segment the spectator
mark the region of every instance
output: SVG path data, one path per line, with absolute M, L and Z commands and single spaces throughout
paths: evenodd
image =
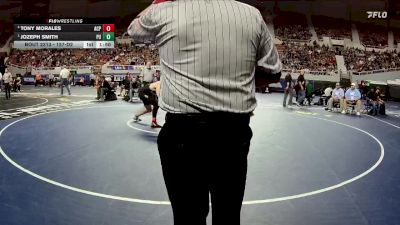
M 359 86 L 359 90 L 361 94 L 362 98 L 364 97 L 362 96 L 365 96 L 367 92 L 367 86 L 365 81 L 363 80 L 362 79 Z
M 303 105 L 303 102 L 306 96 L 305 90 L 305 86 L 306 82 L 304 76 L 304 71 L 302 70 L 297 80 L 295 88 L 297 93 L 297 100 L 296 104 L 299 105 Z
M 6 67 L 5 72 L 3 76 L 3 80 L 5 88 L 5 90 L 6 100 L 10 100 L 11 98 L 11 91 L 12 79 L 12 75 L 10 71 Z
M 351 88 L 346 91 L 345 95 L 345 99 L 343 102 L 342 114 L 346 114 L 346 110 L 348 105 L 355 105 L 356 114 L 359 116 L 360 116 L 361 104 L 361 94 L 358 89 L 356 89 L 355 83 L 351 83 Z
M 293 82 L 292 77 L 290 71 L 285 77 L 285 89 L 284 94 L 283 107 L 286 107 L 287 98 L 289 95 L 289 98 L 288 105 L 292 105 L 293 91 Z
M 385 104 L 382 98 L 382 95 L 379 87 L 375 88 L 377 89 L 373 88 L 368 92 L 367 97 L 367 101 L 372 105 L 372 109 L 370 113 L 374 116 L 379 115 L 385 115 Z
M 105 100 L 105 96 L 110 90 L 111 92 L 111 86 L 110 84 L 104 76 L 101 76 L 101 85 L 98 92 L 97 96 L 97 100 L 103 101 Z
M 339 103 L 340 107 L 340 111 L 344 110 L 343 109 L 343 106 L 344 90 L 341 88 L 340 83 L 336 83 L 336 86 L 334 90 L 330 92 L 332 92 L 332 96 L 328 101 L 328 105 L 327 109 L 330 111 L 332 111 L 333 107 L 333 105 Z

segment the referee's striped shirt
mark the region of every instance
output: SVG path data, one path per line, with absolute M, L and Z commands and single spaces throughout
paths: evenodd
M 279 73 L 282 67 L 271 36 L 259 11 L 255 8 L 246 4 L 232 0 L 188 0 L 166 1 L 161 0 L 153 3 L 148 10 L 132 22 L 128 29 L 128 33 L 133 37 L 134 41 L 139 43 L 153 41 L 159 46 L 161 71 L 161 90 L 160 107 L 170 113 L 190 113 L 224 111 L 222 112 L 245 113 L 251 112 L 256 108 L 254 73 L 256 63 L 273 74 Z

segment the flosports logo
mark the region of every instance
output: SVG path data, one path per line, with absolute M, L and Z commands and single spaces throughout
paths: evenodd
M 383 19 L 387 18 L 387 14 L 388 15 L 386 11 L 368 11 L 367 10 L 368 18 L 372 18 L 372 19 L 376 18 Z

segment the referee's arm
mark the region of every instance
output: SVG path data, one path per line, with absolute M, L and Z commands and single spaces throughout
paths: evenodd
M 255 71 L 255 79 L 262 79 L 266 83 L 275 83 L 279 82 L 281 75 L 282 64 L 281 64 L 277 50 L 273 42 L 273 40 L 267 28 L 266 24 L 263 20 L 260 13 L 261 21 L 261 33 L 260 42 L 257 53 L 257 63 Z
M 128 28 L 128 33 L 133 39 L 135 43 L 155 42 L 155 39 L 160 30 L 163 25 L 160 21 L 160 14 L 159 5 L 165 1 L 154 1 L 150 6 L 143 11 L 133 20 Z

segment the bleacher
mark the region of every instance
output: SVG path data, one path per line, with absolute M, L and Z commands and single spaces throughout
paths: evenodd
M 373 24 L 368 23 L 357 23 L 357 27 L 359 34 L 361 43 L 366 47 L 380 48 L 384 48 L 388 46 L 388 30 L 386 27 L 382 26 L 378 26 Z
M 323 36 L 330 37 L 336 39 L 344 39 L 346 38 L 351 39 L 351 23 L 343 19 L 338 19 L 325 16 L 316 15 L 312 15 L 312 22 L 314 26 L 316 32 L 319 38 L 322 38 Z
M 327 47 L 323 46 L 312 46 L 295 43 L 287 43 L 287 44 L 280 46 L 279 49 L 280 58 L 283 64 L 284 69 L 292 69 L 297 70 L 306 69 L 304 70 L 319 72 L 328 74 L 332 72 L 337 70 L 335 55 L 335 52 Z
M 343 54 L 347 65 L 347 69 L 359 72 L 364 71 L 384 70 L 389 69 L 396 68 L 400 67 L 400 58 L 398 53 L 392 51 L 380 52 L 371 51 L 367 51 L 356 49 L 347 49 L 343 51 Z
M 17 66 L 28 67 L 26 66 L 43 67 L 55 67 L 65 65 L 83 66 L 90 65 L 103 65 L 107 63 L 111 64 L 128 65 L 144 65 L 147 61 L 151 61 L 154 64 L 159 64 L 159 56 L 158 49 L 151 46 L 139 46 L 117 45 L 115 49 L 46 49 L 24 50 L 13 49 L 9 59 L 9 63 Z
M 280 45 L 276 45 L 277 50 L 279 54 L 279 55 L 283 55 L 283 54 L 285 50 L 285 45 L 279 44 Z
M 310 40 L 312 35 L 309 29 L 306 18 L 304 14 L 289 12 L 281 12 L 273 19 L 275 30 L 275 36 L 283 40 Z
M 394 44 L 396 48 L 398 43 L 399 45 L 400 43 L 400 29 L 398 28 L 393 28 L 392 31 L 393 31 L 394 39 Z

